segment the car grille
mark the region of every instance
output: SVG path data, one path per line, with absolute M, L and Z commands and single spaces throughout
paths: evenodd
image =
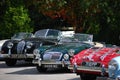
M 62 56 L 62 53 L 58 52 L 48 52 L 43 55 L 43 60 L 60 60 Z
M 25 45 L 25 41 L 22 41 L 18 43 L 17 48 L 17 53 L 20 54 L 23 52 Z

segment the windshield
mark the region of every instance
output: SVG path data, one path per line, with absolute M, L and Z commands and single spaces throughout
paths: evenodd
M 49 29 L 42 29 L 44 30 L 40 30 L 36 32 L 35 33 L 35 37 L 44 38 L 55 38 L 59 36 L 60 32 L 59 30 Z
M 66 42 L 92 42 L 93 38 L 93 35 L 87 34 L 80 34 L 78 33 L 67 37 L 63 36 L 61 37 L 60 42 L 63 42 L 61 43 Z
M 10 39 L 22 39 L 32 37 L 33 34 L 31 33 L 24 33 L 20 32 L 22 33 L 17 33 Z
M 76 33 L 78 34 L 74 34 L 74 38 L 79 41 L 85 41 L 92 42 L 93 40 L 93 35 L 87 34 L 82 34 Z

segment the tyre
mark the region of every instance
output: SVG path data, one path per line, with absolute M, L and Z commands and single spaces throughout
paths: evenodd
M 80 74 L 80 76 L 81 80 L 96 80 L 96 75 L 86 74 Z
M 42 67 L 44 66 L 38 66 L 37 64 L 36 68 L 38 72 L 46 72 L 47 70 L 47 68 Z
M 6 65 L 9 66 L 14 66 L 16 64 L 17 60 L 13 59 L 9 59 L 5 60 Z

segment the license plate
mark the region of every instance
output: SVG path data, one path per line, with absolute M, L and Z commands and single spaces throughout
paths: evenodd
M 22 54 L 13 54 L 12 53 L 11 58 L 26 58 L 26 55 Z
M 44 65 L 45 68 L 58 68 L 58 65 Z

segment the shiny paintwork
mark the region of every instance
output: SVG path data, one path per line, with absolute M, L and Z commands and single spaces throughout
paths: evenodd
M 99 48 L 93 47 L 95 48 L 90 48 L 82 51 L 72 57 L 70 60 L 71 65 L 69 65 L 69 69 L 70 69 L 74 72 L 79 75 L 85 74 L 86 75 L 91 75 L 91 74 L 95 76 L 95 75 L 100 76 L 109 76 L 110 78 L 114 78 L 114 79 L 119 75 L 120 75 L 119 71 L 120 65 L 119 63 L 118 66 L 118 71 L 114 72 L 116 73 L 111 72 L 111 71 L 108 66 L 109 66 L 111 60 L 115 59 L 117 58 L 116 62 L 118 60 L 120 60 L 120 47 L 103 47 Z M 109 75 L 114 74 L 111 76 Z M 117 75 L 116 77 L 114 76 Z M 86 77 L 85 75 L 84 77 Z
M 38 51 L 40 52 L 38 56 L 38 54 L 36 55 L 35 53 L 35 60 L 33 62 L 34 64 L 38 64 L 37 67 L 37 68 L 39 72 L 41 71 L 40 68 L 41 67 L 43 68 L 41 69 L 46 68 L 65 68 L 65 67 L 67 68 L 70 63 L 69 60 L 71 56 L 72 55 L 69 55 L 70 50 L 73 50 L 74 51 L 73 54 L 74 55 L 83 50 L 94 46 L 93 41 L 92 43 L 92 38 L 89 38 L 88 39 L 88 34 L 86 34 L 82 35 L 84 37 L 81 37 L 81 35 L 82 34 L 74 34 L 75 37 L 73 38 L 68 38 L 68 37 L 60 41 L 63 41 L 61 42 L 60 42 L 57 44 L 53 46 L 50 46 L 46 47 L 48 46 L 43 46 L 39 48 L 37 48 L 37 52 Z M 91 35 L 89 35 L 89 37 L 91 37 Z M 85 36 L 87 35 L 87 37 Z M 39 56 L 41 57 L 38 57 Z
M 33 52 L 34 49 L 39 47 L 43 45 L 55 45 L 55 42 L 59 41 L 58 40 L 58 36 L 59 36 L 61 31 L 60 30 L 50 29 L 41 29 L 43 30 L 39 30 L 34 33 L 35 34 L 31 36 L 33 37 L 29 37 L 19 40 L 14 39 L 16 40 L 10 40 L 5 43 L 4 45 L 3 43 L 2 50 L 2 54 L 6 60 L 5 60 L 7 65 L 10 66 L 14 65 L 15 64 L 17 60 L 23 60 L 27 61 L 32 62 L 33 57 L 34 59 Z M 13 60 L 14 62 L 14 64 L 10 64 L 12 63 Z M 11 62 L 11 63 L 9 62 L 10 60 Z

